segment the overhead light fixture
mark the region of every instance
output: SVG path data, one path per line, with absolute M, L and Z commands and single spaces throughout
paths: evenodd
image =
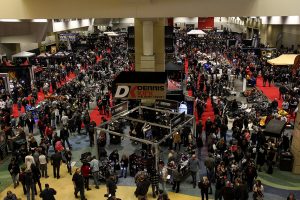
M 20 22 L 20 20 L 18 19 L 0 19 L 0 22 Z
M 33 19 L 32 22 L 35 22 L 44 23 L 48 21 L 47 19 Z

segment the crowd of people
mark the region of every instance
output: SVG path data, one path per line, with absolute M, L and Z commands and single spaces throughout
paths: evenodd
M 262 76 L 265 83 L 281 82 L 280 97 L 284 100 L 281 106 L 272 101 L 272 105 L 275 114 L 280 106 L 291 115 L 294 115 L 298 100 L 298 90 L 294 89 L 299 85 L 298 70 L 295 78 L 288 69 L 283 76 L 252 52 L 244 52 L 241 45 L 234 47 L 228 47 L 226 43 L 227 39 L 237 38 L 233 34 L 209 32 L 204 38 L 196 38 L 189 36 L 183 31 L 176 34 L 177 39 L 175 55 L 181 59 L 183 63 L 188 62 L 188 88 L 194 96 L 198 121 L 195 135 L 191 135 L 191 129 L 185 128 L 173 134 L 169 147 L 170 151 L 167 161 L 160 158 L 158 169 L 152 166 L 145 171 L 139 171 L 135 176 L 136 189 L 134 195 L 140 200 L 146 200 L 148 191 L 151 185 L 153 198 L 160 200 L 168 200 L 167 184 L 172 183 L 172 190 L 178 193 L 185 176 L 180 165 L 171 169 L 168 164 L 179 160 L 178 152 L 186 151 L 188 155 L 187 166 L 192 179 L 192 187 L 200 189 L 201 198 L 208 200 L 208 195 L 214 193 L 215 200 L 245 200 L 250 198 L 250 193 L 255 200 L 264 199 L 264 187 L 258 178 L 258 171 L 265 170 L 268 174 L 273 174 L 273 168 L 281 151 L 287 151 L 290 146 L 290 138 L 285 134 L 277 141 L 264 135 L 262 129 L 250 130 L 250 119 L 239 116 L 233 119 L 232 128 L 232 136 L 228 136 L 230 127 L 228 117 L 224 111 L 227 101 L 225 97 L 231 95 L 230 91 L 234 88 L 232 79 L 247 78 L 253 87 L 258 76 Z M 112 82 L 119 72 L 125 70 L 132 70 L 132 65 L 128 59 L 125 42 L 122 37 L 109 40 L 104 44 L 100 41 L 96 42 L 94 47 L 86 51 L 78 50 L 75 54 L 73 60 L 57 60 L 49 63 L 42 76 L 32 84 L 30 97 L 20 96 L 17 85 L 12 94 L 2 93 L 0 104 L 1 110 L 1 130 L 5 136 L 13 153 L 13 157 L 8 167 L 15 189 L 20 182 L 28 200 L 35 199 L 37 192 L 36 184 L 40 192 L 40 198 L 53 200 L 56 191 L 47 184 L 43 188 L 39 179 L 48 177 L 47 163 L 51 161 L 54 178 L 60 179 L 60 168 L 62 162 L 66 163 L 67 172 L 71 175 L 75 190 L 73 196 L 82 200 L 86 199 L 85 191 L 91 190 L 89 179 L 93 177 L 95 188 L 99 189 L 99 174 L 101 162 L 93 156 L 79 168 L 72 170 L 71 164 L 72 156 L 72 146 L 69 140 L 69 136 L 77 134 L 88 134 L 91 148 L 95 143 L 94 138 L 96 124 L 89 114 L 90 102 L 96 101 L 99 113 L 104 116 L 109 114 L 109 107 L 114 104 L 110 92 L 113 88 Z M 109 162 L 113 167 L 105 176 L 107 191 L 105 195 L 108 199 L 116 199 L 117 179 L 121 177 L 126 178 L 129 165 L 129 158 L 125 153 L 120 159 L 117 151 L 113 151 L 108 158 Z M 213 115 L 202 121 L 203 115 L 206 111 L 209 100 L 213 108 Z M 16 150 L 13 140 L 17 136 L 26 141 Z M 13 103 L 17 103 L 20 116 L 16 119 L 13 115 Z M 39 102 L 38 92 L 44 92 L 46 100 Z M 208 157 L 201 156 L 203 145 L 207 147 Z M 74 80 L 64 83 L 72 72 L 76 75 Z M 5 199 L 17 199 L 10 190 Z M 106 145 L 106 134 L 100 142 L 104 149 Z M 238 109 L 237 101 L 233 101 L 231 109 Z M 38 129 L 39 141 L 35 133 L 35 125 Z M 49 151 L 51 146 L 55 152 L 50 155 Z M 201 167 L 200 161 L 204 161 L 205 169 Z M 293 89 L 286 89 L 291 82 Z M 291 193 L 287 199 L 295 199 Z M 21 114 L 22 106 L 26 112 Z M 105 116 L 101 121 L 106 121 Z

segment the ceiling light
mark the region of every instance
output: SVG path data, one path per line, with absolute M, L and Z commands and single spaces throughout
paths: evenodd
M 47 19 L 33 19 L 32 22 L 37 22 L 44 23 L 48 21 Z
M 0 22 L 20 22 L 20 20 L 18 19 L 0 19 Z

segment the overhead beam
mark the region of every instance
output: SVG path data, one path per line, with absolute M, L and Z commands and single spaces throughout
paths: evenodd
M 48 18 L 46 19 L 69 18 L 117 18 L 132 17 L 136 18 L 155 17 L 204 17 L 213 16 L 217 17 L 252 16 L 298 16 L 299 14 L 300 0 L 294 0 L 285 1 L 279 0 L 150 0 L 91 0 L 87 1 L 61 0 L 6 0 L 1 2 L 0 11 L 0 18 L 15 19 L 13 18 L 21 19 Z

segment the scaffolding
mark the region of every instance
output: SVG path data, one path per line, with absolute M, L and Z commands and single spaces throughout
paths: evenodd
M 95 128 L 98 130 L 96 134 L 100 134 L 100 132 L 103 132 L 111 134 L 115 136 L 125 137 L 131 140 L 145 144 L 150 145 L 155 148 L 155 166 L 158 171 L 159 157 L 159 146 L 169 138 L 171 138 L 173 134 L 177 131 L 181 129 L 188 124 L 192 124 L 192 128 L 191 130 L 194 137 L 196 130 L 196 121 L 194 116 L 188 114 L 176 112 L 155 108 L 143 106 L 138 106 L 133 109 L 128 110 L 128 102 L 124 102 L 114 107 L 118 108 L 122 107 L 118 113 L 114 112 L 114 115 L 111 116 L 111 120 L 108 121 L 99 125 L 100 126 Z M 147 123 L 152 126 L 163 128 L 168 130 L 168 134 L 163 137 L 158 141 L 154 140 L 149 140 L 136 137 L 127 134 L 109 130 L 109 126 L 117 120 L 123 120 L 142 123 Z M 151 110 L 156 112 L 170 115 L 171 114 L 174 116 L 168 124 L 162 124 L 158 122 L 151 122 L 141 119 L 134 118 L 129 116 L 132 113 L 136 112 L 143 113 L 144 110 Z M 127 103 L 127 108 L 126 106 Z

